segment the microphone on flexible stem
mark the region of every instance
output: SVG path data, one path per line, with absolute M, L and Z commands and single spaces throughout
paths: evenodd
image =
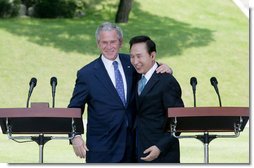
M 55 95 L 57 83 L 57 78 L 56 77 L 52 77 L 50 80 L 50 84 L 52 88 L 52 106 L 54 109 L 55 105 Z
M 216 78 L 217 77 L 211 77 L 210 80 L 211 84 L 214 88 L 216 92 L 217 96 L 218 94 L 219 103 L 220 107 L 222 107 L 221 100 L 218 87 L 217 84 L 218 86 L 218 82 Z
M 194 107 L 196 107 L 196 89 L 197 81 L 196 77 L 191 77 L 190 82 L 190 83 L 192 87 L 194 100 Z
M 29 105 L 29 101 L 33 90 L 37 83 L 37 79 L 33 77 L 33 79 L 32 77 L 29 83 L 29 87 L 30 85 L 28 93 L 27 104 L 26 106 L 28 109 Z

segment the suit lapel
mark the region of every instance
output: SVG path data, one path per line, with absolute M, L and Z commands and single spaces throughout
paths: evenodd
M 139 96 L 139 100 L 138 104 L 141 105 L 143 101 L 143 99 L 150 91 L 156 84 L 157 83 L 159 82 L 159 77 L 157 73 L 155 71 L 145 86 L 142 92 Z
M 112 82 L 102 61 L 100 56 L 97 60 L 96 64 L 94 66 L 95 71 L 96 71 L 95 75 L 96 77 L 109 93 L 110 94 L 118 99 L 121 104 L 122 102 Z
M 131 96 L 131 92 L 133 80 L 133 72 L 131 66 L 133 65 L 131 65 L 129 60 L 125 60 L 123 56 L 120 54 L 119 53 L 119 57 L 124 71 L 127 85 L 127 103 L 128 105 Z

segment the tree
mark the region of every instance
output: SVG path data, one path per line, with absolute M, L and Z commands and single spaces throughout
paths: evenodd
M 116 15 L 115 20 L 116 23 L 127 23 L 128 21 L 130 10 L 131 12 L 132 4 L 133 0 L 120 0 L 120 1 Z

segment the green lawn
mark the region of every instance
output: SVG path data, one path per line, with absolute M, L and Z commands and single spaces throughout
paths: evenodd
M 218 106 L 218 100 L 213 88 L 210 83 L 210 77 L 217 77 L 223 106 L 249 106 L 249 21 L 236 5 L 230 0 L 159 0 L 146 0 L 146 4 L 141 0 L 135 0 L 128 24 L 120 24 L 124 32 L 124 45 L 121 52 L 128 53 L 128 40 L 133 36 L 143 34 L 149 35 L 157 44 L 158 55 L 157 60 L 167 64 L 174 69 L 174 75 L 181 85 L 184 103 L 187 108 L 193 106 L 193 99 L 191 87 L 189 81 L 192 76 L 196 76 L 198 81 L 197 90 L 197 106 Z M 113 21 L 117 5 L 117 0 L 109 0 L 97 5 L 94 12 L 88 11 L 86 17 L 79 19 L 32 19 L 28 18 L 8 19 L 0 19 L 0 81 L 1 85 L 0 108 L 25 107 L 29 85 L 30 78 L 35 76 L 38 80 L 30 101 L 32 102 L 51 102 L 51 88 L 49 83 L 51 76 L 56 76 L 58 80 L 55 107 L 66 107 L 71 96 L 76 76 L 76 71 L 83 66 L 99 56 L 98 50 L 96 46 L 94 34 L 96 28 L 102 21 Z M 249 163 L 249 133 L 247 128 L 240 137 L 235 139 L 216 139 L 210 143 L 210 162 L 215 163 Z M 19 144 L 7 139 L 6 135 L 0 135 L 0 162 L 9 163 L 38 163 L 38 145 L 34 143 Z M 48 163 L 78 163 L 83 161 L 76 158 L 68 141 L 54 140 L 45 145 L 45 154 L 44 161 Z M 197 140 L 181 140 L 181 162 L 186 163 L 203 163 L 203 144 Z
M 250 153 L 248 139 L 249 141 L 249 128 L 247 128 L 236 138 L 217 138 L 210 142 L 209 147 L 209 163 L 249 163 L 250 159 L 248 154 Z M 7 135 L 1 135 L 0 138 L 0 163 L 39 163 L 39 146 L 35 142 L 19 143 L 7 139 Z M 67 141 L 61 140 L 51 140 L 45 144 L 44 149 L 44 163 L 84 163 L 84 160 L 77 158 L 74 153 L 71 145 L 69 145 Z M 204 147 L 202 142 L 196 139 L 180 139 L 181 159 L 181 163 L 204 163 Z M 221 135 L 223 133 L 218 133 Z

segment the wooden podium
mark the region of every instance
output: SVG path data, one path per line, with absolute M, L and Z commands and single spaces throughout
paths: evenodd
M 218 138 L 234 138 L 239 136 L 241 131 L 243 131 L 245 126 L 248 121 L 249 117 L 249 107 L 187 107 L 185 108 L 168 108 L 168 117 L 170 121 L 170 131 L 174 137 L 179 138 L 194 138 L 198 139 L 202 141 L 204 145 L 204 162 L 209 164 L 209 144 L 213 139 Z M 193 133 L 204 133 L 201 135 L 189 135 L 191 136 L 183 135 L 177 136 L 176 134 L 177 132 L 186 133 L 186 132 Z M 232 135 L 220 135 L 222 132 L 232 132 Z M 209 132 L 214 132 L 221 133 L 217 135 L 210 135 Z
M 43 163 L 43 150 L 44 144 L 50 140 L 55 139 L 63 139 L 67 140 L 72 138 L 75 134 L 75 125 L 74 118 L 81 118 L 81 109 L 77 108 L 49 108 L 49 103 L 31 103 L 31 108 L 0 108 L 0 123 L 3 133 L 8 135 L 8 138 L 15 141 L 26 140 L 35 141 L 39 146 L 39 163 Z M 65 137 L 57 136 L 44 136 L 44 134 L 69 134 Z M 14 136 L 11 134 L 35 134 L 36 136 L 33 135 L 29 136 Z

